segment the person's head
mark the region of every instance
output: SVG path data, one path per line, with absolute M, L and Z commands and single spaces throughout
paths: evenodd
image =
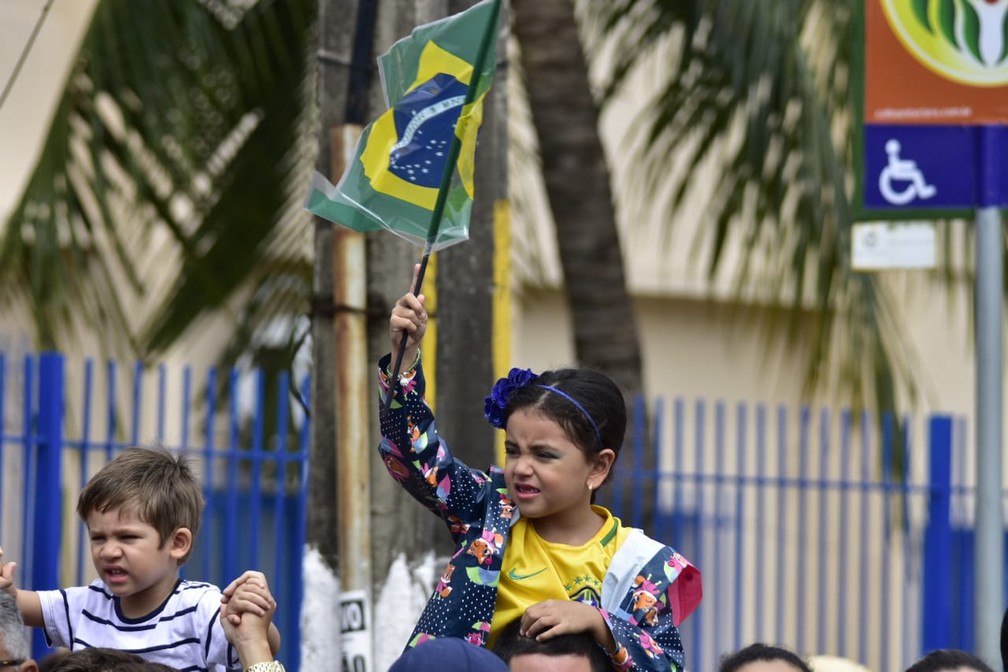
M 52 672 L 178 672 L 174 668 L 158 663 L 148 661 L 136 654 L 124 651 L 106 648 L 89 648 L 71 652 L 60 657 L 51 668 Z
M 542 641 L 523 636 L 519 633 L 520 619 L 516 619 L 504 627 L 496 640 L 493 651 L 508 664 L 510 672 L 611 672 L 612 668 L 607 655 L 588 633 L 564 634 Z
M 791 651 L 785 648 L 758 643 L 750 645 L 724 657 L 721 662 L 718 672 L 811 672 L 810 668 L 801 658 Z
M 1008 670 L 1008 610 L 1006 610 L 1003 617 L 1000 633 L 1000 647 L 1002 662 L 1002 670 Z
M 0 672 L 38 672 L 37 664 L 31 659 L 30 645 L 26 628 L 17 606 L 15 599 L 5 591 L 0 591 Z
M 88 527 L 92 559 L 99 576 L 116 596 L 127 597 L 154 589 L 150 599 L 163 599 L 177 578 L 179 566 L 189 557 L 202 513 L 203 499 L 199 484 L 185 459 L 160 448 L 129 448 L 105 465 L 87 484 L 78 498 L 77 512 Z
M 965 651 L 954 649 L 940 649 L 929 653 L 909 667 L 906 672 L 993 672 L 989 666 L 977 657 Z
M 627 421 L 625 400 L 619 387 L 606 375 L 590 369 L 561 369 L 537 375 L 528 370 L 512 369 L 508 377 L 498 380 L 484 404 L 488 422 L 507 431 L 505 477 L 510 495 L 516 499 L 522 514 L 530 518 L 540 518 L 574 506 L 590 504 L 595 490 L 607 480 L 623 443 Z
M 71 654 L 71 650 L 64 648 L 60 648 L 44 656 L 37 661 L 39 672 L 51 672 L 62 658 Z
M 186 459 L 161 448 L 132 447 L 123 451 L 101 469 L 86 485 L 78 499 L 77 512 L 85 524 L 92 513 L 115 513 L 131 510 L 135 512 L 138 519 L 156 530 L 163 545 L 168 543 L 179 528 L 186 528 L 194 538 L 199 529 L 204 503 L 200 485 Z M 181 559 L 183 563 L 188 557 L 188 551 Z
M 428 640 L 408 649 L 391 665 L 388 672 L 507 672 L 507 666 L 498 656 L 483 648 L 458 638 L 446 637 Z

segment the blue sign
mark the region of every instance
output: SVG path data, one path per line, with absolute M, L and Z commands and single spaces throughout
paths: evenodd
M 876 209 L 953 209 L 1008 205 L 1008 127 L 865 124 L 864 129 L 864 206 Z

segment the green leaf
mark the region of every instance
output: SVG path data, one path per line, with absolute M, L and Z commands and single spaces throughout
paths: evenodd
M 138 3 L 131 0 L 100 0 L 69 74 L 43 148 L 19 203 L 4 227 L 0 247 L 0 306 L 19 304 L 31 309 L 39 345 L 64 348 L 86 331 L 96 332 L 107 351 L 146 354 L 168 347 L 209 311 L 226 307 L 225 316 L 244 316 L 279 259 L 297 266 L 311 256 L 302 228 L 308 220 L 301 206 L 302 188 L 312 168 L 314 67 L 316 0 L 244 2 L 241 7 L 187 0 L 165 3 Z M 289 315 L 304 312 L 304 303 L 267 301 L 254 311 L 262 323 L 271 319 L 263 311 Z M 153 287 L 144 266 L 166 264 L 170 272 Z
M 959 48 L 958 42 L 955 35 L 955 24 L 957 7 L 956 0 L 938 0 L 938 23 L 942 34 L 954 47 Z
M 1003 21 L 1002 30 L 1003 34 L 1002 51 L 997 61 L 999 65 L 1004 63 L 1008 58 L 1008 16 L 1006 16 L 1004 23 Z
M 933 32 L 933 28 L 928 13 L 928 8 L 930 4 L 930 0 L 911 0 L 911 7 L 915 16 L 920 22 L 929 32 Z
M 968 48 L 978 62 L 983 62 L 982 56 L 980 52 L 980 20 L 978 14 L 969 3 L 963 3 L 962 7 L 964 14 L 964 37 Z

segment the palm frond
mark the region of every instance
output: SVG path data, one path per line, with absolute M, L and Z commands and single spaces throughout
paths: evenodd
M 851 70 L 855 14 L 852 0 L 614 0 L 604 3 L 586 3 L 586 22 L 597 46 L 615 39 L 604 91 L 609 99 L 629 84 L 640 62 L 655 55 L 675 65 L 666 69 L 638 123 L 638 202 L 647 202 L 643 194 L 667 194 L 656 208 L 665 215 L 651 219 L 669 223 L 681 216 L 684 200 L 702 186 L 698 166 L 712 161 L 721 181 L 702 205 L 705 218 L 698 226 L 695 245 L 706 249 L 707 276 L 712 280 L 728 273 L 739 298 L 788 307 L 783 320 L 779 311 L 767 311 L 767 337 L 801 337 L 806 344 L 805 379 L 807 393 L 828 391 L 855 405 L 891 409 L 917 389 L 908 339 L 894 313 L 892 299 L 875 276 L 855 273 L 850 266 L 850 232 L 853 216 L 847 188 L 853 164 Z M 669 186 L 671 158 L 688 169 L 672 172 L 677 180 Z M 675 236 L 671 231 L 661 231 L 666 244 Z
M 240 10 L 225 3 L 202 2 L 138 3 L 127 0 L 100 0 L 70 75 L 42 152 L 17 208 L 8 220 L 0 246 L 0 301 L 16 301 L 33 307 L 38 341 L 45 347 L 66 345 L 85 330 L 94 330 L 113 351 L 129 349 L 147 354 L 166 348 L 202 315 L 263 281 L 259 270 L 286 236 L 306 236 L 307 218 L 300 214 L 300 190 L 311 161 L 313 53 L 316 3 L 310 0 L 260 1 Z M 310 256 L 309 240 L 297 252 L 302 261 Z

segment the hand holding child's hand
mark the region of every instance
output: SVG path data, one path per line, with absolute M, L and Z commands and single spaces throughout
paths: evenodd
M 225 620 L 225 611 L 232 625 L 238 626 L 244 613 L 250 613 L 263 617 L 269 622 L 272 618 L 276 608 L 276 603 L 269 590 L 265 575 L 256 571 L 246 571 L 223 590 L 221 621 Z
M 523 636 L 544 641 L 559 635 L 586 632 L 599 641 L 605 640 L 608 630 L 604 621 L 597 609 L 585 603 L 567 600 L 545 600 L 529 607 L 522 616 L 519 631 Z
M 416 264 L 410 292 L 406 294 L 397 301 L 390 316 L 390 337 L 392 345 L 391 352 L 396 353 L 404 334 L 408 334 L 409 338 L 403 360 L 404 368 L 414 361 L 418 348 L 426 330 L 428 317 L 425 308 L 425 297 L 422 293 L 418 296 L 413 294 L 416 284 L 419 268 Z
M 14 573 L 17 565 L 14 561 L 7 563 L 0 563 L 0 590 L 3 590 L 16 599 L 17 595 L 17 589 L 14 583 Z M 0 547 L 0 559 L 3 555 L 3 549 Z

